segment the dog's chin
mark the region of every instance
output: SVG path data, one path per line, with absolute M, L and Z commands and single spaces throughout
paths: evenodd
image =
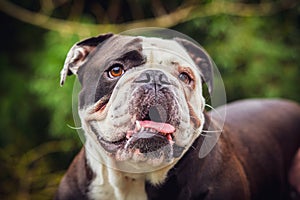
M 176 130 L 172 125 L 165 123 L 156 122 L 150 121 L 144 120 L 146 121 L 136 121 L 135 127 L 131 130 L 127 131 L 124 135 L 124 137 L 116 141 L 106 141 L 103 137 L 99 136 L 97 138 L 100 145 L 109 156 L 114 158 L 117 162 L 121 162 L 126 161 L 136 163 L 144 163 L 144 164 L 156 167 L 157 166 L 161 166 L 170 163 L 175 159 L 181 156 L 183 152 L 184 148 L 179 146 L 176 144 L 174 134 Z

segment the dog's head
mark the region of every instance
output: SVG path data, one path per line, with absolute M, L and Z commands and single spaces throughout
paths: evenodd
M 202 83 L 206 82 L 209 92 L 212 88 L 212 63 L 208 55 L 203 49 L 184 39 L 176 38 L 169 40 L 154 38 L 126 36 L 107 34 L 87 39 L 74 45 L 69 52 L 63 69 L 61 73 L 61 85 L 65 80 L 67 75 L 76 74 L 82 87 L 79 96 L 79 110 L 82 126 L 86 134 L 87 140 L 95 140 L 98 147 L 107 157 L 112 158 L 117 162 L 126 163 L 137 168 L 154 167 L 160 167 L 173 162 L 181 157 L 199 135 L 204 123 L 204 117 L 203 113 L 205 101 L 202 95 Z

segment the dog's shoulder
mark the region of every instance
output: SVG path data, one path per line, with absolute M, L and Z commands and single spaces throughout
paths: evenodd
M 225 125 L 230 128 L 229 136 L 234 138 L 236 137 L 247 146 L 248 141 L 252 141 L 254 145 L 258 144 L 263 145 L 263 143 L 271 143 L 269 142 L 277 143 L 273 148 L 278 144 L 280 149 L 288 149 L 292 146 L 298 147 L 300 142 L 300 136 L 299 132 L 300 126 L 300 106 L 296 103 L 288 100 L 278 99 L 252 99 L 248 100 L 243 100 L 234 102 L 222 107 L 218 108 L 217 111 L 222 113 L 226 112 Z
M 87 163 L 86 157 L 86 153 L 84 148 L 82 148 L 80 152 L 75 158 L 72 162 L 63 178 L 62 179 L 54 199 L 57 200 L 81 200 L 88 199 L 87 195 L 88 189 L 88 187 L 90 183 L 93 179 L 94 175 Z
M 244 170 L 250 186 L 251 194 L 254 199 L 264 197 L 267 199 L 277 199 L 276 194 L 268 191 L 288 191 L 283 186 L 278 183 L 283 183 L 282 176 L 286 181 L 286 176 L 285 171 L 289 168 L 294 155 L 300 145 L 300 106 L 296 103 L 287 100 L 277 99 L 253 99 L 251 100 L 243 100 L 231 103 L 216 110 L 222 114 L 226 111 L 225 130 L 222 136 L 230 146 L 231 151 L 235 153 Z M 261 187 L 265 187 L 264 191 L 261 190 Z M 283 192 L 282 195 L 287 195 L 286 192 Z

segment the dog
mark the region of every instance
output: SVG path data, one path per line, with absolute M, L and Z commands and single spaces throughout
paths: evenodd
M 73 161 L 63 178 L 55 195 L 55 199 L 162 199 L 290 199 L 291 186 L 288 181 L 288 172 L 292 178 L 298 174 L 297 170 L 289 170 L 300 146 L 300 108 L 298 104 L 285 100 L 266 100 L 258 99 L 238 101 L 216 109 L 221 114 L 227 112 L 222 134 L 213 148 L 204 158 L 199 158 L 199 152 L 206 136 L 205 130 L 211 127 L 219 127 L 220 121 L 211 118 L 211 114 L 205 111 L 205 99 L 203 95 L 203 84 L 207 84 L 207 90 L 211 93 L 213 86 L 213 64 L 208 54 L 200 47 L 185 39 L 178 38 L 166 39 L 147 37 L 116 35 L 110 33 L 84 40 L 76 44 L 70 49 L 61 73 L 61 86 L 65 82 L 67 75 L 76 74 L 81 85 L 79 96 L 79 114 L 86 139 L 85 145 Z M 293 186 L 297 188 L 298 176 Z M 294 166 L 298 165 L 299 160 L 295 159 Z

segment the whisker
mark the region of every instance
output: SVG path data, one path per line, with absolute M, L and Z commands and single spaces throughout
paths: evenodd
M 207 134 L 200 133 L 201 136 L 206 137 L 213 137 L 211 135 L 207 135 Z
M 218 116 L 221 121 L 223 118 L 222 116 L 215 108 L 208 104 L 206 104 L 204 105 L 210 108 L 216 113 L 217 113 Z M 211 133 L 209 132 L 214 133 L 219 132 L 223 132 L 223 128 L 221 128 L 218 126 L 216 127 L 220 130 L 203 130 L 204 133 L 206 131 L 207 133 Z
M 83 128 L 81 127 L 74 127 L 68 124 L 67 125 L 68 127 L 75 130 L 79 130 Z
M 222 118 L 221 114 L 215 109 L 215 108 L 208 104 L 206 104 L 204 105 L 212 109 L 213 111 L 217 113 L 221 120 Z
M 219 133 L 223 131 L 224 130 L 202 130 L 202 132 L 209 133 Z

